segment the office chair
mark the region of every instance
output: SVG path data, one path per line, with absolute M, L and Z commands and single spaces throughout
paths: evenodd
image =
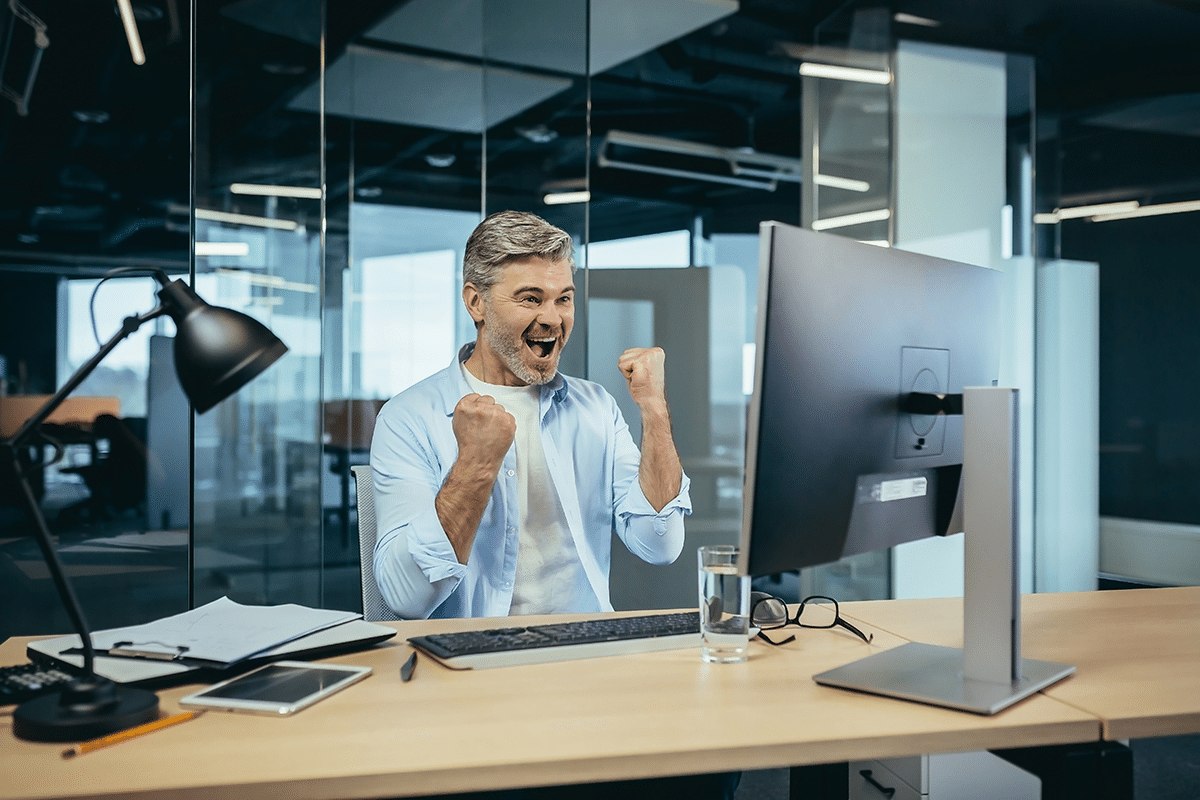
M 118 418 L 110 414 L 100 414 L 92 423 L 92 434 L 98 439 L 108 440 L 108 452 L 87 465 L 59 469 L 62 474 L 79 474 L 90 492 L 88 498 L 64 509 L 61 513 L 65 518 L 84 517 L 94 522 L 104 519 L 110 519 L 127 510 L 143 510 L 146 501 L 148 458 L 146 442 L 147 422 L 144 417 Z
M 381 595 L 375 580 L 373 568 L 373 556 L 377 534 L 377 529 L 373 498 L 373 474 L 370 465 L 356 465 L 351 467 L 355 482 L 357 498 L 357 513 L 359 536 L 360 577 L 364 620 L 372 621 L 383 621 L 400 619 L 387 605 Z

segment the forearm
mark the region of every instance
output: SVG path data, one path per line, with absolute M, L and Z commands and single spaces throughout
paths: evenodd
M 459 562 L 466 564 L 499 470 L 486 464 L 460 462 L 455 463 L 435 499 L 435 511 Z
M 648 404 L 641 409 L 642 424 L 643 428 L 640 465 L 638 474 L 640 486 L 644 495 L 656 511 L 661 511 L 680 491 L 682 480 L 682 466 L 673 441 L 669 412 L 666 405 L 662 404 Z

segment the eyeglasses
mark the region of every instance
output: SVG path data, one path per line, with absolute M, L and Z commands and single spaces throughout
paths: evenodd
M 778 629 L 793 624 L 803 628 L 826 629 L 841 626 L 869 644 L 873 639 L 873 634 L 866 634 L 840 616 L 837 600 L 826 596 L 810 596 L 801 601 L 794 617 L 789 617 L 787 604 L 779 598 L 770 595 L 758 598 L 753 604 L 751 610 L 751 624 L 759 628 L 758 637 L 770 644 L 778 646 L 789 643 L 795 639 L 794 634 L 782 641 L 775 641 L 765 635 L 764 631 Z

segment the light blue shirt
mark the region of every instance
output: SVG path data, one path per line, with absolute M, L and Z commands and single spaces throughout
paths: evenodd
M 378 534 L 374 558 L 375 577 L 384 600 L 401 618 L 507 616 L 511 604 L 519 544 L 519 509 L 515 447 L 506 454 L 465 565 L 459 562 L 437 516 L 434 501 L 459 452 L 452 428 L 453 410 L 461 398 L 471 392 L 458 366 L 473 352 L 469 343 L 449 367 L 402 392 L 384 405 L 377 418 L 371 452 Z M 557 610 L 561 613 L 612 610 L 608 585 L 611 539 L 613 531 L 633 554 L 652 564 L 669 564 L 677 558 L 684 544 L 684 515 L 690 514 L 689 479 L 684 474 L 679 494 L 658 513 L 645 497 L 638 481 L 640 454 L 613 397 L 596 383 L 560 375 L 541 389 L 540 406 L 542 437 L 547 466 L 588 580 L 575 589 L 569 606 Z

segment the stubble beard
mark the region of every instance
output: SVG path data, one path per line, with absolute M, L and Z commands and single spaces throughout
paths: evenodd
M 506 337 L 501 326 L 489 309 L 485 311 L 485 338 L 489 346 L 505 363 L 514 376 L 531 386 L 539 386 L 547 384 L 553 380 L 557 373 L 558 357 L 561 352 L 557 344 L 554 357 L 544 372 L 528 365 L 523 359 L 525 352 L 529 349 L 524 340 L 525 330 L 515 337 Z

